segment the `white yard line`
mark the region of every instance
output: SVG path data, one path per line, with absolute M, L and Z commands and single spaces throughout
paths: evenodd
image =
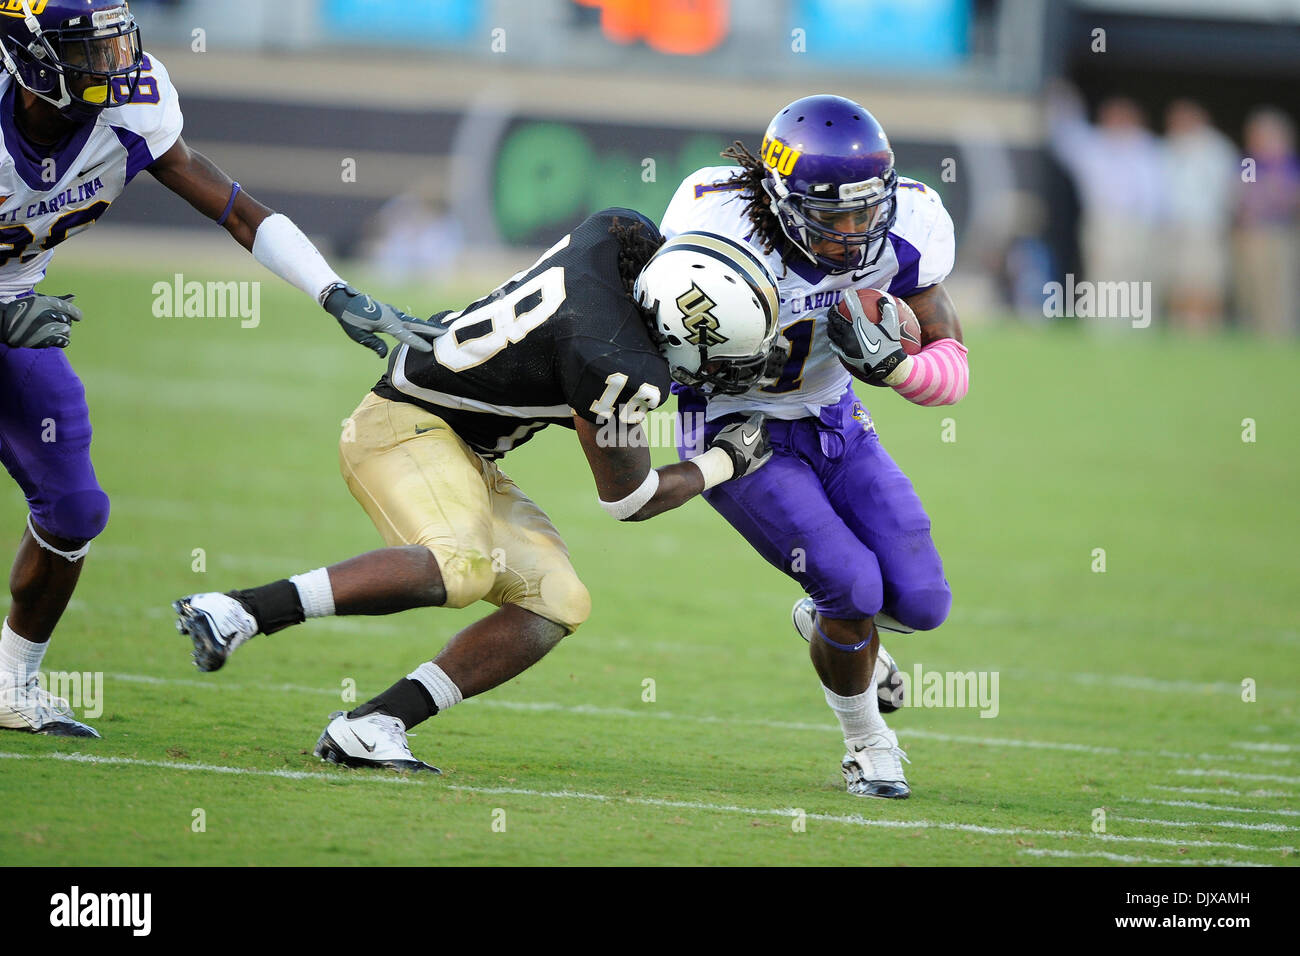
M 1300 751 L 1300 746 L 1282 743 L 1237 741 L 1232 743 L 1231 746 L 1242 749 L 1265 752 L 1280 753 L 1287 753 Z
M 1269 774 L 1244 773 L 1238 770 L 1218 768 L 1213 769 L 1195 768 L 1179 768 L 1174 771 L 1178 775 L 1198 777 L 1226 777 L 1239 779 L 1294 784 L 1300 784 L 1300 777 Z
M 1112 814 L 1109 819 L 1127 822 L 1170 827 L 1188 828 L 1195 827 L 1217 827 L 1266 832 L 1300 832 L 1300 827 L 1291 826 L 1274 823 L 1245 823 L 1231 820 L 1203 821 L 1172 820 L 1161 818 L 1146 818 L 1122 816 Z
M 1163 858 L 1135 856 L 1097 851 L 1076 851 L 1028 848 L 1020 850 L 1020 854 L 1041 857 L 1066 858 L 1099 858 L 1114 862 L 1153 864 L 1174 864 L 1188 866 L 1223 866 L 1266 867 L 1272 864 L 1232 859 L 1191 860 L 1172 860 Z
M 1221 788 L 1172 786 L 1156 784 L 1148 784 L 1148 788 L 1161 791 L 1194 795 L 1220 795 L 1236 797 L 1257 798 L 1295 798 L 1297 794 L 1287 791 L 1265 790 L 1254 790 L 1248 791 L 1229 788 Z
M 1207 810 L 1235 813 L 1248 813 L 1300 817 L 1300 810 L 1252 808 L 1226 806 L 1202 802 L 1183 800 L 1158 800 L 1143 798 L 1121 797 L 1121 801 L 1129 803 Z
M 834 724 L 784 721 L 756 718 L 684 714 L 659 709 L 657 705 L 640 708 L 618 708 L 589 705 L 567 705 L 554 702 L 509 701 L 488 697 L 471 700 L 468 705 L 525 712 L 553 712 L 600 717 L 646 718 L 707 724 L 758 726 L 775 729 L 834 734 L 838 731 Z M 1252 754 L 1193 754 L 1166 750 L 1152 751 L 1056 741 L 1045 741 L 943 733 L 916 728 L 895 726 L 900 737 L 970 745 L 1046 750 L 1109 756 L 1155 757 L 1164 759 L 1213 761 L 1236 760 L 1268 765 L 1291 766 L 1292 759 L 1259 757 Z M 290 684 L 230 683 L 221 678 L 197 679 L 163 678 L 146 675 L 110 673 L 109 678 L 133 683 L 226 689 L 230 691 L 287 692 L 335 697 L 342 707 L 341 689 L 322 688 Z M 906 720 L 906 710 L 900 714 Z
M 272 769 L 242 768 L 189 762 L 185 763 L 59 752 L 44 754 L 21 754 L 0 752 L 0 759 L 44 760 L 103 765 L 148 767 L 168 770 L 326 781 L 335 783 L 356 781 L 437 785 L 449 790 L 486 795 L 517 795 L 531 798 L 576 800 L 675 809 L 681 809 L 794 819 L 797 811 L 792 808 L 757 808 L 701 802 L 602 794 L 577 791 L 537 791 L 524 788 L 480 787 L 436 782 L 427 776 L 411 777 L 388 773 L 376 774 L 363 771 L 326 773 Z M 1246 851 L 1293 853 L 1298 851 L 1293 847 L 1271 847 L 1211 840 L 1183 840 L 1061 830 L 1042 830 L 1018 827 L 992 827 L 964 823 L 923 820 L 882 820 L 853 815 L 805 813 L 804 819 L 837 824 L 889 829 L 930 829 L 996 836 L 1023 836 L 1094 840 L 1100 842 L 1140 843 L 1174 847 L 1220 847 Z

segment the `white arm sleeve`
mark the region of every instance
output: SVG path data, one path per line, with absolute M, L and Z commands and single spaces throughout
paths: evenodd
M 343 282 L 312 243 L 286 215 L 275 213 L 262 222 L 255 235 L 252 251 L 254 258 L 276 275 L 319 301 L 321 293 L 332 285 Z

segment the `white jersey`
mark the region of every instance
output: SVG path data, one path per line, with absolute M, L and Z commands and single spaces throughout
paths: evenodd
M 779 326 L 792 352 L 781 380 L 738 396 L 713 396 L 707 404 L 708 420 L 737 412 L 759 410 L 767 417 L 790 420 L 818 414 L 823 406 L 836 403 L 851 384 L 851 377 L 831 350 L 825 327 L 827 312 L 849 288 L 873 288 L 905 297 L 945 279 L 954 264 L 955 242 L 953 225 L 937 194 L 919 181 L 898 178 L 896 220 L 874 265 L 849 273 L 829 275 L 796 252 L 785 266 L 776 251 L 764 257 L 777 277 L 780 306 Z M 669 204 L 660 228 L 666 239 L 691 230 L 719 233 L 751 245 L 758 256 L 763 256 L 744 211 L 745 197 L 740 187 L 720 186 L 741 170 L 737 166 L 704 167 L 683 181 Z
M 44 276 L 57 244 L 97 222 L 134 176 L 164 154 L 181 135 L 182 117 L 178 97 L 161 62 L 146 53 L 136 93 L 128 104 L 103 110 L 94 121 L 80 128 L 48 157 L 24 139 L 18 131 L 15 118 L 17 84 L 7 72 L 0 72 L 0 302 L 30 292 Z

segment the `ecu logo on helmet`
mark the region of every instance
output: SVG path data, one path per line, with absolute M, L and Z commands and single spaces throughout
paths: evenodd
M 793 171 L 802 154 L 801 150 L 794 149 L 775 137 L 766 136 L 763 141 L 760 152 L 762 161 L 766 166 L 782 177 L 789 176 Z
M 683 325 L 691 333 L 686 338 L 690 344 L 706 348 L 726 342 L 728 338 L 717 331 L 720 325 L 719 320 L 709 311 L 717 305 L 693 282 L 691 289 L 676 298 L 676 304 L 683 314 Z

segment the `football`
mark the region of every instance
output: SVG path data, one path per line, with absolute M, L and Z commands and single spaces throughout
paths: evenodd
M 844 297 L 832 309 L 830 319 L 851 323 L 852 319 L 847 301 L 848 295 L 857 295 L 865 313 L 870 320 L 878 324 L 881 317 L 880 304 L 886 293 L 873 289 L 847 290 Z M 900 327 L 900 338 L 904 352 L 908 355 L 915 355 L 921 351 L 921 333 L 919 322 L 911 308 L 900 298 L 894 295 L 893 300 L 897 304 Z

